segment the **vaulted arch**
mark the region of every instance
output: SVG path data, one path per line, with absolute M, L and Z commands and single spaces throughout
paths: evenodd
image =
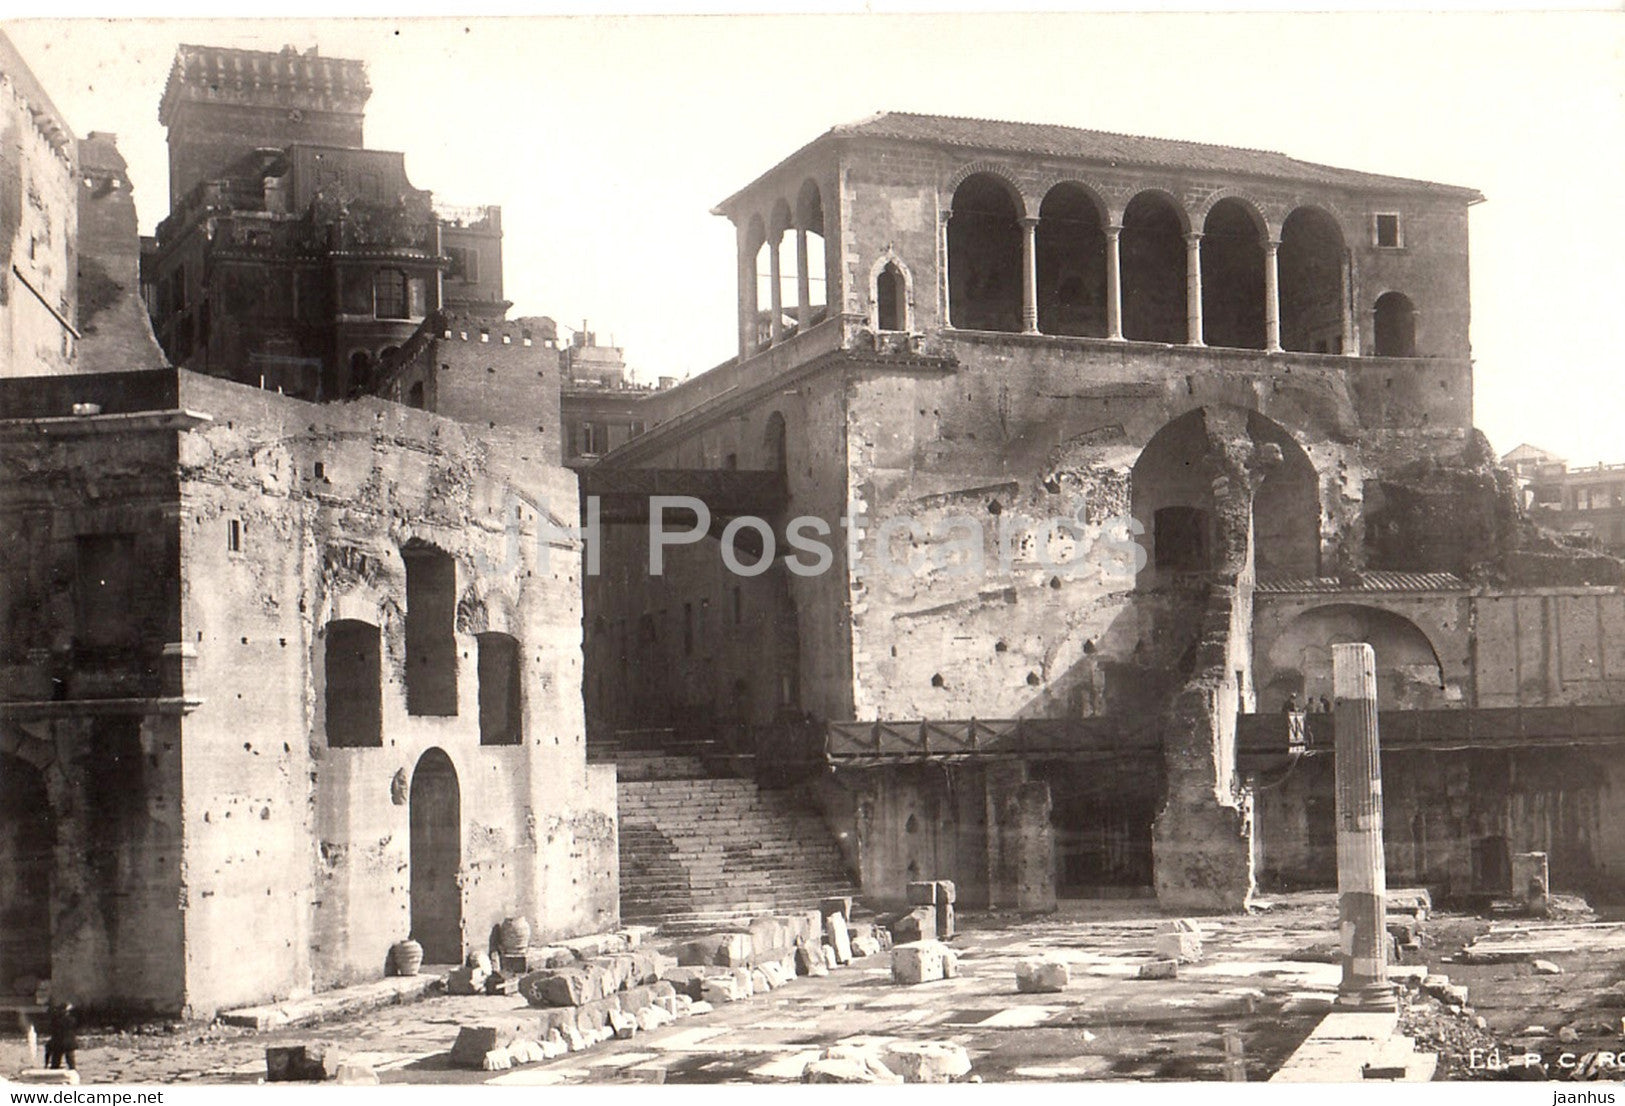
M 986 172 L 971 174 L 955 189 L 947 235 L 950 316 L 952 326 L 963 329 L 1018 332 L 1022 329 L 1022 237 L 1019 200 L 1005 180 Z

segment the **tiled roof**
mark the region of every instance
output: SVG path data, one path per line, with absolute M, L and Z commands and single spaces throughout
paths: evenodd
M 1379 571 L 1362 573 L 1346 579 L 1335 577 L 1303 578 L 1262 578 L 1257 581 L 1256 592 L 1264 594 L 1334 594 L 1388 592 L 1414 592 L 1468 589 L 1468 583 L 1452 573 L 1411 573 Z
M 918 142 L 967 149 L 1041 155 L 1106 163 L 1116 166 L 1192 170 L 1230 175 L 1260 177 L 1351 188 L 1430 192 L 1457 195 L 1470 202 L 1483 199 L 1475 189 L 1406 178 L 1387 176 L 1302 161 L 1277 152 L 1091 130 L 1066 126 L 884 111 L 865 120 L 836 126 L 813 143 L 836 137 L 859 137 Z

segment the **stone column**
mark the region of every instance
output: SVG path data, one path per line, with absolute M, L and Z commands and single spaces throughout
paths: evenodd
M 1122 228 L 1121 224 L 1113 224 L 1105 227 L 1106 241 L 1106 297 L 1108 338 L 1112 340 L 1124 340 L 1122 320 L 1121 265 L 1120 239 Z
M 742 226 L 739 231 L 739 355 L 741 360 L 748 358 L 755 350 L 758 307 L 758 279 L 755 253 L 750 251 L 748 233 Z
M 1265 269 L 1265 300 L 1266 352 L 1281 352 L 1280 325 L 1279 271 L 1278 256 L 1280 241 L 1272 238 L 1266 244 Z
M 1393 1010 L 1397 1002 L 1387 976 L 1386 885 L 1374 650 L 1366 643 L 1333 644 L 1337 861 L 1339 896 L 1339 934 L 1342 957 L 1342 974 L 1338 1004 L 1363 1009 Z
M 1039 220 L 1035 217 L 1024 217 L 1020 220 L 1023 233 L 1022 287 L 1022 332 L 1030 334 L 1039 334 L 1037 304 L 1036 241 L 1036 231 Z
M 782 234 L 769 243 L 771 316 L 770 321 L 770 344 L 776 344 L 782 340 L 782 317 L 783 311 L 780 248 L 782 241 Z
M 1203 346 L 1202 286 L 1200 260 L 1202 233 L 1190 232 L 1185 237 L 1187 274 L 1187 345 Z
M 1343 356 L 1359 357 L 1359 339 L 1355 324 L 1355 318 L 1352 294 L 1353 277 L 1352 268 L 1354 263 L 1352 251 L 1345 251 L 1343 262 L 1340 268 L 1342 307 L 1341 327 L 1342 331 L 1341 343 Z
M 810 275 L 808 271 L 808 240 L 806 228 L 797 228 L 795 232 L 797 261 L 798 329 L 805 332 L 811 322 L 810 285 Z

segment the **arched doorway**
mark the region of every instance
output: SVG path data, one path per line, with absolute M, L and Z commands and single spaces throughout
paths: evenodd
M 32 993 L 34 984 L 51 978 L 52 906 L 54 877 L 55 821 L 43 774 L 31 764 L 15 756 L 0 754 L 0 995 L 10 995 L 15 991 Z
M 1388 292 L 1378 297 L 1374 306 L 1374 333 L 1375 355 L 1381 357 L 1416 357 L 1415 308 L 1410 299 L 1402 293 Z
M 456 771 L 449 757 L 439 748 L 431 748 L 420 758 L 414 772 L 410 792 L 410 843 L 409 848 L 411 935 L 423 946 L 425 962 L 441 964 L 461 962 L 463 955 L 460 867 L 460 796 Z
M 1125 339 L 1178 344 L 1188 340 L 1186 250 L 1183 219 L 1170 199 L 1161 193 L 1147 192 L 1135 196 L 1124 211 L 1121 236 L 1122 320 Z
M 1201 249 L 1201 268 L 1204 339 L 1207 345 L 1233 348 L 1264 349 L 1266 343 L 1263 227 L 1257 212 L 1239 200 L 1226 197 L 1214 205 L 1205 219 Z
M 1023 244 L 1017 200 L 1005 182 L 985 172 L 969 176 L 954 193 L 947 235 L 950 316 L 952 327 L 972 330 L 1018 332 L 1022 329 Z
M 1332 216 L 1319 208 L 1301 207 L 1294 210 L 1283 223 L 1279 253 L 1281 343 L 1287 351 L 1335 354 L 1343 353 L 1345 247 L 1340 227 Z

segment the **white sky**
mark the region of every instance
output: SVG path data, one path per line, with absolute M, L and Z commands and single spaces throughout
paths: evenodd
M 447 202 L 503 205 L 507 293 L 516 314 L 546 314 L 621 345 L 641 378 L 702 372 L 735 351 L 733 229 L 708 209 L 828 127 L 888 109 L 1045 122 L 1268 149 L 1334 165 L 1476 187 L 1489 199 L 1470 216 L 1477 420 L 1501 453 L 1526 440 L 1581 462 L 1625 462 L 1625 371 L 1618 337 L 1625 308 L 1625 16 L 1609 12 L 1350 14 L 639 16 L 380 21 L 9 21 L 5 27 L 76 131 L 113 130 L 129 163 L 144 232 L 167 211 L 167 151 L 157 107 L 176 44 L 186 42 L 278 49 L 285 44 L 366 60 L 374 89 L 367 113 L 367 145 L 405 151 L 411 181 Z

